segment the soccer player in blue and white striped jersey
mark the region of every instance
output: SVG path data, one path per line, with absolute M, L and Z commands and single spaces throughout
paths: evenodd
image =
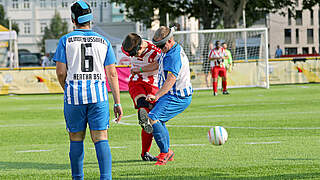
M 111 154 L 107 134 L 107 130 L 109 126 L 109 108 L 106 84 L 106 74 L 112 91 L 114 102 L 114 114 L 119 122 L 123 114 L 120 102 L 120 96 L 117 72 L 115 66 L 116 59 L 110 42 L 102 36 L 94 32 L 90 28 L 90 23 L 93 17 L 89 6 L 84 0 L 78 0 L 71 7 L 71 14 L 72 20 L 77 29 L 61 38 L 60 40 L 53 59 L 56 63 L 56 71 L 59 82 L 64 91 L 64 113 L 66 124 L 70 139 L 70 150 L 69 154 L 73 179 L 84 179 L 83 165 L 84 153 L 84 146 L 83 141 L 85 137 L 87 124 L 89 125 L 92 141 L 94 142 L 100 171 L 100 179 L 112 179 L 111 170 Z
M 146 99 L 149 101 L 157 100 L 156 104 L 152 110 L 143 119 L 147 125 L 149 120 L 153 129 L 153 135 L 160 150 L 160 154 L 157 156 L 158 160 L 155 165 L 165 165 L 169 161 L 173 160 L 174 153 L 169 147 L 169 133 L 165 124 L 166 122 L 182 112 L 191 104 L 193 89 L 190 80 L 190 74 L 189 61 L 182 47 L 174 41 L 173 34 L 174 29 L 162 26 L 155 32 L 153 39 L 153 43 L 162 50 L 161 56 L 158 61 L 159 67 L 159 91 L 154 95 L 149 94 Z

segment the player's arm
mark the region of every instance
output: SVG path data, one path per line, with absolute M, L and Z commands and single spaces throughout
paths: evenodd
M 155 101 L 157 100 L 164 95 L 168 93 L 168 91 L 172 88 L 176 81 L 176 76 L 172 73 L 169 71 L 167 75 L 167 78 L 163 85 L 159 90 L 154 96 L 149 94 L 148 96 L 147 94 L 146 100 L 149 101 Z
M 142 67 L 136 67 L 131 69 L 131 74 L 136 74 L 140 73 L 153 71 L 158 69 L 159 65 L 157 62 L 153 62 L 155 63 L 152 63 Z
M 58 61 L 56 61 L 56 74 L 61 87 L 62 87 L 63 91 L 65 87 L 65 82 L 67 74 L 67 68 L 66 64 Z
M 122 108 L 120 104 L 120 92 L 118 79 L 118 75 L 116 69 L 115 64 L 112 64 L 105 66 L 105 69 L 107 77 L 112 93 L 115 105 L 114 108 L 115 117 L 118 119 L 115 121 L 120 121 L 122 117 L 123 113 Z

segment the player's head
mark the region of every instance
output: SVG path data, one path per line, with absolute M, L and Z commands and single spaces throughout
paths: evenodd
M 128 56 L 137 56 L 141 55 L 140 49 L 141 51 L 142 38 L 138 35 L 135 33 L 129 33 L 126 37 L 122 43 L 122 47 L 121 48 L 122 52 Z
M 164 26 L 162 26 L 158 29 L 157 29 L 153 37 L 152 42 L 159 48 L 164 52 L 166 52 L 172 47 L 174 43 L 173 34 L 174 29 L 173 27 L 171 28 Z
M 93 16 L 91 12 L 91 9 L 88 3 L 87 3 L 83 0 L 77 0 L 71 7 L 71 17 L 74 24 L 78 26 L 85 26 L 90 25 L 90 22 L 93 18 Z
M 222 44 L 222 47 L 225 49 L 227 49 L 227 45 L 224 41 Z
M 215 44 L 216 47 L 220 47 L 221 46 L 220 41 L 216 41 Z

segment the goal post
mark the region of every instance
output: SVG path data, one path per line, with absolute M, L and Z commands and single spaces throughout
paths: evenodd
M 188 31 L 178 31 L 174 32 L 175 41 L 179 43 L 183 48 L 190 61 L 191 77 L 194 89 L 207 89 L 212 88 L 212 83 L 210 71 L 210 63 L 208 60 L 208 55 L 210 50 L 209 46 L 210 43 L 215 44 L 215 41 L 219 41 L 222 43 L 226 43 L 233 57 L 233 66 L 227 73 L 228 88 L 243 87 L 258 87 L 269 88 L 269 82 L 268 49 L 268 32 L 267 28 L 245 28 L 241 29 L 228 29 L 210 30 Z M 220 79 L 217 87 L 221 87 Z

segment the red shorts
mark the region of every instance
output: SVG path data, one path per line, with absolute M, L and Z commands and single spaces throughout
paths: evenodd
M 135 108 L 137 109 L 137 104 L 136 106 L 135 98 L 140 95 L 144 95 L 147 96 L 149 94 L 155 95 L 159 88 L 153 85 L 143 81 L 129 81 L 128 88 L 129 86 L 129 93 L 134 103 Z M 150 102 L 153 103 L 155 102 Z
M 222 77 L 226 77 L 226 69 L 223 67 L 215 66 L 211 68 L 212 79 L 213 78 L 218 78 L 218 76 Z

